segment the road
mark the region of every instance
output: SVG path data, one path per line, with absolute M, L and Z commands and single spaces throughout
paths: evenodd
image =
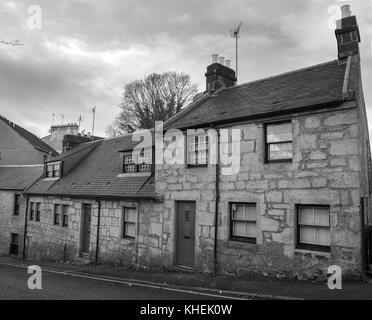
M 191 299 L 196 300 L 201 300 L 216 299 L 216 297 L 199 294 L 173 291 L 169 291 L 162 289 L 137 286 L 131 286 L 124 284 L 84 278 L 80 277 L 74 277 L 69 275 L 52 273 L 46 271 L 42 272 L 42 290 L 30 290 L 27 285 L 27 280 L 32 275 L 27 273 L 27 269 L 17 267 L 0 265 L 0 300 L 26 299 L 33 300 L 73 300 L 77 299 L 88 300 L 187 300 Z

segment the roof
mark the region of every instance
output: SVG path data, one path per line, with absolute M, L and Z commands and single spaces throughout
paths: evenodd
M 129 134 L 118 138 L 96 141 L 83 144 L 58 157 L 57 160 L 63 161 L 65 167 L 68 163 L 70 168 L 64 168 L 64 173 L 60 180 L 50 180 L 41 178 L 30 188 L 26 192 L 27 194 L 40 195 L 49 195 L 79 197 L 104 197 L 127 198 L 152 198 L 155 190 L 154 185 L 154 180 L 152 176 L 130 176 L 120 175 L 122 172 L 122 158 L 120 154 L 121 150 L 130 150 L 140 142 L 132 142 L 132 135 Z
M 46 143 L 44 142 L 35 135 L 32 133 L 16 124 L 5 118 L 0 115 L 0 119 L 25 139 L 32 145 L 36 148 L 46 153 L 51 153 L 52 157 L 58 155 L 58 152 L 56 151 Z
M 43 173 L 43 165 L 32 165 L 28 166 L 0 166 L 0 189 L 5 190 L 18 190 L 22 191 L 26 188 L 30 186 L 39 178 L 40 178 Z
M 236 86 L 225 88 L 215 93 L 204 95 L 165 123 L 165 129 L 173 128 L 177 128 L 181 129 L 205 125 L 212 123 L 216 124 L 246 118 L 253 118 L 259 116 L 274 114 L 280 112 L 285 112 L 302 109 L 310 106 L 323 105 L 334 103 L 341 103 L 343 100 L 343 87 L 346 68 L 346 64 L 334 59 L 334 61 L 329 62 L 259 80 L 246 83 Z

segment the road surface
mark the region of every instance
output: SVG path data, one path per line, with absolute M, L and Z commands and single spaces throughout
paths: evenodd
M 25 299 L 38 300 L 49 299 L 53 300 L 78 299 L 101 300 L 187 300 L 191 299 L 196 300 L 201 300 L 216 299 L 216 297 L 199 294 L 173 291 L 169 291 L 162 289 L 137 286 L 129 286 L 125 284 L 109 282 L 79 277 L 74 277 L 69 275 L 52 273 L 46 271 L 42 272 L 42 290 L 31 290 L 28 288 L 27 281 L 31 275 L 27 273 L 27 269 L 10 266 L 0 265 L 0 300 Z

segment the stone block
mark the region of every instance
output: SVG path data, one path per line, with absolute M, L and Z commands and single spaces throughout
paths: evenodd
M 330 154 L 333 155 L 337 156 L 348 155 L 353 155 L 358 154 L 358 141 L 355 139 L 350 139 L 346 140 L 336 141 L 331 142 L 330 150 Z

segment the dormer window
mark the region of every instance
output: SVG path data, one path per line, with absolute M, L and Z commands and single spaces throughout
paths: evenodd
M 151 154 L 152 150 L 142 150 L 138 157 L 134 157 L 136 156 L 131 152 L 123 155 L 123 172 L 126 173 L 147 172 L 151 172 L 152 170 L 152 158 Z
M 45 178 L 57 178 L 61 176 L 61 170 L 62 166 L 61 162 L 52 162 L 50 163 L 46 163 L 45 174 Z

